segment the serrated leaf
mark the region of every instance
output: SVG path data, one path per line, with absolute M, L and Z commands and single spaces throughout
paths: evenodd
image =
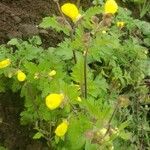
M 84 82 L 84 71 L 83 73 L 84 68 L 83 59 L 79 59 L 81 60 L 78 60 L 77 64 L 75 64 L 72 70 L 72 74 L 71 74 L 74 81 L 81 84 Z
M 65 39 L 65 41 L 64 41 L 58 45 L 58 47 L 55 52 L 55 54 L 59 56 L 59 58 L 60 56 L 62 60 L 67 60 L 72 59 L 73 55 L 73 51 L 71 47 L 71 41 L 69 39 Z
M 42 23 L 38 26 L 45 29 L 48 28 L 50 28 L 51 26 L 51 28 L 56 30 L 58 32 L 62 31 L 66 34 L 69 35 L 69 30 L 64 26 L 63 26 L 57 22 L 57 18 L 54 16 L 52 17 L 47 17 L 43 18 L 43 19 Z
M 69 125 L 68 131 L 66 139 L 68 148 L 70 148 L 72 150 L 77 150 L 82 149 L 85 143 L 85 138 L 84 134 L 86 130 L 90 128 L 91 126 L 89 122 L 89 119 L 82 115 L 80 115 L 79 118 L 75 118 L 75 117 L 70 120 Z

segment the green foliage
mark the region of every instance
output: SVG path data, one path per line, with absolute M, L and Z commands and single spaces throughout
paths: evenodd
M 43 18 L 43 20 L 41 24 L 38 26 L 44 28 L 44 29 L 48 28 L 52 27 L 51 28 L 56 30 L 58 32 L 62 31 L 63 32 L 68 35 L 69 34 L 69 30 L 64 24 L 60 24 L 60 23 L 56 17 L 55 16 L 51 17 L 47 17 Z
M 93 6 L 84 12 L 83 18 L 73 26 L 67 19 L 54 16 L 44 18 L 42 22 L 39 26 L 45 29 L 50 28 L 58 32 L 63 32 L 65 37 L 57 46 L 44 49 L 40 38 L 36 36 L 26 41 L 15 39 L 10 40 L 6 45 L 0 45 L 0 60 L 9 58 L 12 62 L 8 67 L 0 69 L 0 93 L 7 91 L 19 92 L 24 101 L 24 109 L 21 113 L 21 124 L 25 125 L 30 124 L 38 131 L 34 134 L 33 139 L 37 139 L 44 138 L 49 143 L 48 145 L 54 149 L 61 150 L 83 150 L 112 149 L 114 146 L 116 150 L 120 147 L 127 148 L 126 145 L 130 145 L 130 149 L 137 147 L 141 144 L 141 138 L 143 138 L 145 148 L 150 146 L 148 140 L 149 124 L 148 126 L 147 116 L 149 109 L 145 107 L 145 103 L 149 105 L 148 88 L 144 85 L 144 78 L 149 74 L 147 62 L 149 63 L 148 52 L 147 46 L 150 36 L 149 30 L 150 23 L 131 18 L 131 12 L 120 7 L 118 14 L 111 19 L 112 22 L 110 26 L 101 26 L 102 23 L 92 22 L 92 17 L 97 16 L 100 22 L 105 20 L 101 17 L 104 9 L 100 6 Z M 45 99 L 48 95 L 53 93 L 64 94 L 64 100 L 58 108 L 51 110 L 47 107 Z M 55 129 L 65 118 L 68 122 L 68 128 L 66 134 L 59 138 L 55 133 Z M 17 70 L 22 70 L 26 75 L 26 80 L 20 83 L 17 78 Z M 119 21 L 125 21 L 125 27 L 120 28 L 115 25 Z M 55 75 L 48 75 L 52 71 L 56 71 Z M 87 88 L 87 98 L 84 96 Z M 87 82 L 87 87 L 85 83 L 85 78 Z M 136 106 L 140 106 L 138 110 Z M 104 30 L 107 32 L 102 32 Z

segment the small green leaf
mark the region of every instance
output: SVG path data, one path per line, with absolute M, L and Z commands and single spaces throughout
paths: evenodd
M 37 132 L 33 137 L 33 139 L 39 139 L 44 136 L 41 132 Z
M 123 139 L 125 140 L 129 140 L 132 136 L 132 133 L 123 131 L 118 135 Z
M 58 22 L 56 17 L 55 16 L 51 17 L 47 17 L 43 18 L 43 20 L 41 24 L 38 26 L 45 29 L 52 27 L 51 28 L 56 30 L 58 32 L 62 31 L 66 34 L 69 35 L 69 30 L 67 28 L 67 26 L 66 28 L 63 24 L 63 26 Z
M 18 44 L 18 40 L 15 38 L 11 39 L 7 44 L 12 45 L 17 45 Z

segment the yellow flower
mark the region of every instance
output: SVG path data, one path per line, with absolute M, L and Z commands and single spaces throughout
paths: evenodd
M 55 134 L 59 137 L 63 137 L 66 133 L 68 129 L 68 124 L 67 120 L 63 120 L 63 122 L 57 126 L 56 131 L 55 129 Z
M 118 8 L 118 6 L 116 2 L 114 1 L 116 0 L 107 0 L 104 6 L 104 11 L 106 14 L 110 13 L 111 14 L 115 14 L 117 12 Z
M 63 101 L 64 97 L 64 95 L 62 94 L 49 94 L 46 98 L 46 106 L 51 110 L 53 110 L 60 106 Z
M 17 77 L 18 81 L 22 82 L 26 80 L 26 77 L 25 73 L 24 73 L 20 70 L 18 70 L 17 73 Z
M 54 70 L 51 71 L 51 73 L 50 71 L 48 75 L 51 77 L 55 76 L 56 75 L 56 71 Z
M 2 61 L 0 61 L 0 69 L 4 68 L 10 65 L 11 64 L 10 59 L 6 59 Z
M 117 27 L 122 28 L 124 27 L 125 23 L 126 22 L 120 21 L 117 22 Z
M 78 8 L 76 7 L 77 6 L 71 3 L 65 3 L 65 4 L 61 6 L 61 10 L 65 15 L 69 17 L 75 22 L 81 17 L 81 13 L 80 15 Z

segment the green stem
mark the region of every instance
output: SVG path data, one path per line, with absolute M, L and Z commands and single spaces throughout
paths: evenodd
M 77 0 L 77 6 L 79 9 L 80 5 L 80 0 Z
M 115 106 L 114 110 L 107 124 L 108 125 L 107 130 L 105 134 L 102 139 L 104 139 L 109 132 L 110 128 L 110 125 L 112 120 L 115 115 L 116 111 L 117 113 L 118 107 L 118 101 Z
M 74 24 L 73 28 L 67 20 L 63 13 L 62 13 L 59 2 L 54 0 L 54 1 L 56 4 L 61 15 L 62 16 L 66 23 L 69 27 L 71 29 L 70 34 L 71 41 L 73 41 L 73 36 L 75 28 L 75 26 Z M 76 63 L 77 62 L 75 50 L 73 50 L 73 58 L 76 65 Z
M 88 48 L 86 48 L 86 50 L 84 52 L 84 98 L 87 99 L 87 58 Z
M 70 33 L 71 43 L 73 40 L 73 38 L 75 27 L 74 25 L 73 28 L 72 28 Z M 75 50 L 73 50 L 72 49 L 74 62 L 76 65 L 77 61 Z

